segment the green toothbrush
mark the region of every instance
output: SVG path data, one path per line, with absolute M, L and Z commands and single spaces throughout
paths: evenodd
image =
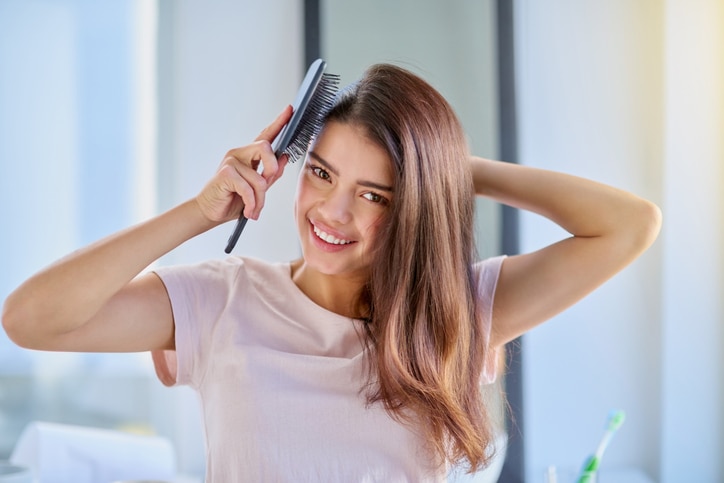
M 615 433 L 621 426 L 625 419 L 625 411 L 617 410 L 619 411 L 612 411 L 609 417 L 605 433 L 594 455 L 590 456 L 586 462 L 577 481 L 579 483 L 591 483 L 595 482 L 595 476 L 600 465 L 603 454 Z

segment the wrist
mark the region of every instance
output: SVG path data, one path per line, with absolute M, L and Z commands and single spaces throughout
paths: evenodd
M 184 211 L 185 217 L 193 226 L 196 234 L 200 234 L 224 223 L 224 220 L 215 220 L 206 215 L 206 214 L 197 198 L 193 198 L 181 204 L 179 208 Z
M 490 169 L 495 162 L 494 161 L 476 156 L 470 156 L 470 162 L 472 178 L 476 195 L 485 196 L 491 196 L 492 193 L 490 183 Z

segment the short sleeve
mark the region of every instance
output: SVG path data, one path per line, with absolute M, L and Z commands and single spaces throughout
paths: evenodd
M 234 282 L 238 272 L 238 267 L 234 267 L 231 261 L 213 260 L 196 265 L 164 267 L 154 270 L 164 284 L 171 303 L 175 327 L 175 351 L 152 351 L 155 370 L 161 382 L 168 386 L 176 384 L 197 387 L 203 378 L 210 349 L 214 325 L 227 305 Z
M 478 300 L 480 304 L 481 321 L 486 348 L 486 358 L 481 377 L 481 383 L 486 384 L 491 384 L 495 381 L 498 371 L 499 349 L 491 349 L 488 344 L 492 327 L 493 309 L 494 298 L 498 280 L 502 264 L 506 256 L 502 255 L 497 257 L 489 258 L 475 264 L 473 272 L 477 274 L 478 290 Z

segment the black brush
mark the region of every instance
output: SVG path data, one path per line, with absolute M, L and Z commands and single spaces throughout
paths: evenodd
M 299 89 L 293 105 L 293 115 L 283 130 L 276 138 L 272 147 L 277 158 L 284 154 L 288 155 L 289 161 L 294 162 L 303 157 L 312 138 L 316 136 L 321 129 L 324 118 L 332 107 L 338 88 L 340 79 L 339 75 L 324 73 L 326 62 L 321 59 L 318 59 L 311 64 Z M 233 250 L 248 220 L 243 214 L 243 209 L 238 220 L 234 231 L 229 238 L 225 251 L 228 254 Z

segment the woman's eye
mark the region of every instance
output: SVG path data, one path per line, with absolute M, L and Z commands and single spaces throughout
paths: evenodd
M 363 195 L 363 197 L 374 203 L 386 204 L 387 203 L 387 199 L 380 195 L 376 193 L 372 192 L 368 192 Z
M 311 166 L 310 164 L 310 169 L 314 175 L 324 180 L 329 180 L 330 176 L 328 172 L 322 168 L 317 166 Z

